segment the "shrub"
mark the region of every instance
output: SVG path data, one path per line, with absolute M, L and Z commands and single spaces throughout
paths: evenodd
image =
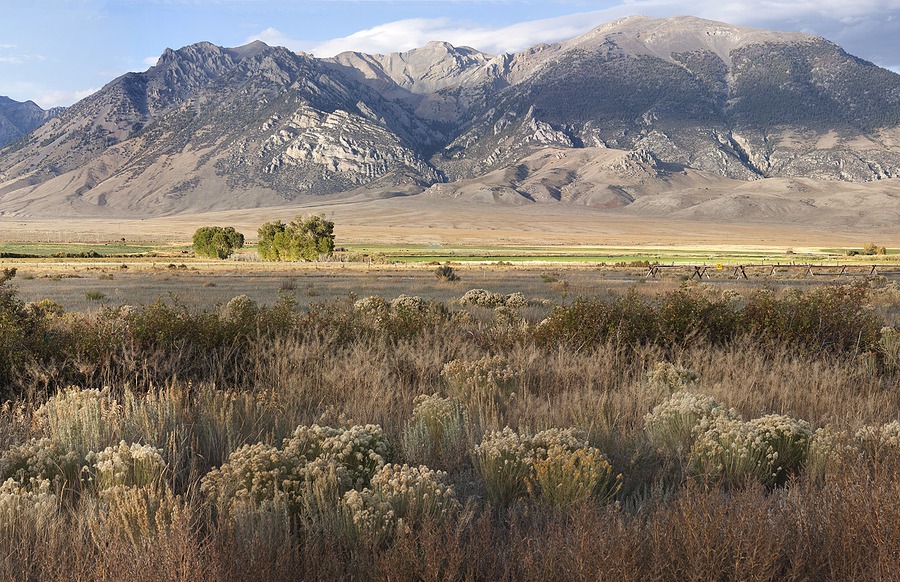
M 358 425 L 343 429 L 339 429 L 314 425 L 310 427 L 302 426 L 297 428 L 290 439 L 284 440 L 284 452 L 290 458 L 307 460 L 318 451 L 316 456 L 337 463 L 346 469 L 352 487 L 361 487 L 367 485 L 369 480 L 390 458 L 390 446 L 380 426 L 369 424 L 364 426 Z
M 197 229 L 193 237 L 193 248 L 196 254 L 204 257 L 224 259 L 232 255 L 235 250 L 243 247 L 244 241 L 244 235 L 238 232 L 232 227 L 207 226 Z
M 390 313 L 390 305 L 384 298 L 377 296 L 369 296 L 355 301 L 353 307 L 355 313 L 359 314 L 365 318 L 368 318 L 377 325 L 381 325 L 388 321 Z
M 53 396 L 36 411 L 35 418 L 38 423 L 47 433 L 50 438 L 59 443 L 66 450 L 76 452 L 80 458 L 85 458 L 88 452 L 104 449 L 116 441 L 121 431 L 121 408 L 108 392 L 94 389 L 84 390 L 74 387 L 70 387 Z
M 441 374 L 449 393 L 464 403 L 471 415 L 476 415 L 482 427 L 498 425 L 502 416 L 505 412 L 508 400 L 515 387 L 517 376 L 504 359 L 498 356 L 492 357 L 486 356 L 474 361 L 454 360 L 444 365 Z
M 799 470 L 805 460 L 812 434 L 807 422 L 773 414 L 746 422 L 721 413 L 701 419 L 697 427 L 697 436 L 691 451 L 691 459 L 695 472 L 703 478 L 734 485 L 752 477 L 767 486 L 783 485 L 788 478 Z
M 644 417 L 644 430 L 651 445 L 662 451 L 676 454 L 690 450 L 694 430 L 702 420 L 716 414 L 725 414 L 725 410 L 720 404 L 710 397 L 687 392 L 677 392 L 656 407 Z
M 527 307 L 528 303 L 524 295 L 520 292 L 514 292 L 505 296 L 504 301 L 504 305 L 509 308 L 518 309 L 522 308 Z
M 459 401 L 451 398 L 442 398 L 436 394 L 417 396 L 414 401 L 414 408 L 412 417 L 403 431 L 403 448 L 409 461 L 419 464 L 426 464 L 432 467 L 446 469 L 457 468 L 463 463 L 466 456 L 468 435 L 468 417 L 464 408 Z
M 459 281 L 459 276 L 455 272 L 451 266 L 447 265 L 442 265 L 437 267 L 434 272 L 437 279 L 441 281 Z
M 13 385 L 13 379 L 20 374 L 26 363 L 46 358 L 58 352 L 57 338 L 48 324 L 47 318 L 37 309 L 27 309 L 9 283 L 16 276 L 16 269 L 1 269 L 0 274 L 0 397 L 5 398 L 13 395 L 4 392 Z
M 416 317 L 424 312 L 426 308 L 426 303 L 421 297 L 402 294 L 390 302 L 391 308 L 395 315 L 404 318 L 411 318 Z
M 882 425 L 868 425 L 858 430 L 855 435 L 855 439 L 857 444 L 866 455 L 873 457 L 886 453 L 900 454 L 900 421 L 896 420 Z
M 805 292 L 793 291 L 780 300 L 770 291 L 758 292 L 750 295 L 741 315 L 744 328 L 752 335 L 766 342 L 792 345 L 813 352 L 834 352 L 857 353 L 876 350 L 881 326 L 878 318 L 866 305 L 866 286 L 857 284 L 841 286 L 834 285 Z
M 807 459 L 803 470 L 815 481 L 826 481 L 839 474 L 847 459 L 847 455 L 851 448 L 847 445 L 848 435 L 844 432 L 833 431 L 832 426 L 828 425 L 817 430 L 810 436 Z
M 98 490 L 119 486 L 134 487 L 145 487 L 158 485 L 166 466 L 162 456 L 161 450 L 151 446 L 134 443 L 129 445 L 125 441 L 121 441 L 118 445 L 109 447 L 98 453 L 90 452 L 86 459 L 92 468 L 92 479 Z
M 254 300 L 245 294 L 241 294 L 232 298 L 225 306 L 222 311 L 222 316 L 225 320 L 236 323 L 247 323 L 254 324 L 259 314 L 259 306 Z
M 58 501 L 52 490 L 50 481 L 34 479 L 24 485 L 12 479 L 8 479 L 0 485 L 0 538 L 3 542 L 4 547 L 12 549 L 22 543 L 23 539 L 41 538 L 41 533 L 56 525 L 58 517 Z
M 503 305 L 505 301 L 503 295 L 483 289 L 473 289 L 466 292 L 460 299 L 460 304 L 492 308 Z
M 536 330 L 536 340 L 544 346 L 568 345 L 577 350 L 594 348 L 611 341 L 619 345 L 635 345 L 651 341 L 658 336 L 658 325 L 655 307 L 634 292 L 611 301 L 593 300 L 578 298 L 571 305 L 557 307 L 547 320 Z
M 492 504 L 504 506 L 526 493 L 528 481 L 532 471 L 531 464 L 532 444 L 530 438 L 518 434 L 508 427 L 500 431 L 486 433 L 481 443 L 474 448 L 474 465 L 485 486 L 488 499 Z
M 64 447 L 59 441 L 49 438 L 39 438 L 14 446 L 4 452 L 0 458 L 0 480 L 13 479 L 21 485 L 29 484 L 32 480 L 48 481 L 56 492 L 66 486 L 70 487 L 80 478 L 81 460 L 75 452 Z
M 243 446 L 232 453 L 225 464 L 209 472 L 201 481 L 201 490 L 222 512 L 231 513 L 246 504 L 261 508 L 285 507 L 297 516 L 305 510 L 321 511 L 324 504 L 335 505 L 346 490 L 367 486 L 372 476 L 384 465 L 390 449 L 378 425 L 355 426 L 345 429 L 313 425 L 298 427 L 290 438 L 284 440 L 282 449 L 261 443 Z
M 886 255 L 887 251 L 886 247 L 877 245 L 871 242 L 864 244 L 863 250 L 863 254 L 868 255 Z
M 535 492 L 547 487 L 555 487 L 566 490 L 558 493 L 547 493 L 552 499 L 562 505 L 576 501 L 583 492 L 588 497 L 605 500 L 614 495 L 619 486 L 620 476 L 611 480 L 611 468 L 599 452 L 588 445 L 585 435 L 582 431 L 573 428 L 563 429 L 553 428 L 542 431 L 533 436 L 519 435 L 507 426 L 503 430 L 486 433 L 481 443 L 475 447 L 473 454 L 475 467 L 484 482 L 488 498 L 493 504 L 506 505 L 530 490 Z M 541 465 L 543 486 L 536 480 L 536 468 Z
M 613 498 L 621 486 L 622 475 L 613 476 L 612 467 L 598 449 L 588 446 L 573 449 L 563 446 L 556 445 L 550 447 L 544 456 L 534 459 L 534 474 L 532 480 L 544 501 L 557 508 L 564 508 L 590 499 L 603 503 Z
M 182 499 L 167 488 L 135 487 L 117 485 L 101 490 L 98 495 L 95 511 L 90 514 L 86 521 L 94 542 L 99 547 L 106 547 L 112 542 L 124 543 L 137 550 L 145 547 L 149 544 L 168 535 L 188 512 Z
M 201 481 L 201 490 L 207 498 L 211 500 L 221 512 L 229 514 L 246 504 L 259 508 L 270 509 L 285 505 L 293 514 L 300 511 L 305 482 L 314 478 L 318 472 L 314 463 L 328 462 L 319 460 L 307 461 L 289 453 L 284 454 L 275 447 L 260 443 L 245 445 L 232 453 L 224 465 L 207 473 Z M 349 488 L 350 478 L 343 467 L 338 466 L 334 469 L 340 474 L 343 488 Z
M 678 365 L 672 364 L 668 362 L 657 362 L 645 374 L 646 385 L 653 391 L 665 394 L 670 394 L 690 388 L 698 381 L 699 375 L 695 372 Z
M 582 430 L 573 428 L 560 429 L 558 428 L 550 428 L 539 432 L 530 439 L 531 449 L 531 457 L 538 459 L 545 458 L 551 448 L 563 448 L 567 450 L 572 451 L 583 448 L 588 446 L 586 435 Z
M 424 522 L 436 519 L 458 510 L 461 504 L 456 500 L 452 487 L 446 484 L 446 473 L 432 470 L 425 466 L 413 467 L 406 465 L 388 464 L 372 477 L 371 486 L 360 491 L 352 490 L 345 494 L 343 500 L 351 515 L 356 529 L 377 540 L 388 540 L 395 532 L 402 533 L 413 530 Z

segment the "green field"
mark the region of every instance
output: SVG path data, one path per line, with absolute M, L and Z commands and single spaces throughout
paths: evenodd
M 71 257 L 79 255 L 106 257 L 124 257 L 145 255 L 151 253 L 163 253 L 190 249 L 187 245 L 181 246 L 142 244 L 131 244 L 119 242 L 110 243 L 0 243 L 0 257 L 52 257 L 57 256 Z
M 837 263 L 880 262 L 886 260 L 885 256 L 864 256 L 848 257 L 843 249 L 823 249 L 807 253 L 796 253 L 785 250 L 732 250 L 673 248 L 591 246 L 456 246 L 423 245 L 349 245 L 344 247 L 348 253 L 399 262 L 545 262 L 603 264 L 646 262 L 664 264 L 698 264 L 797 263 L 812 263 L 833 262 Z

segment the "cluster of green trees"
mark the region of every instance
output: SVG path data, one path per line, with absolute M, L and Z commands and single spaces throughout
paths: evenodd
M 205 257 L 224 259 L 230 256 L 235 250 L 243 247 L 244 241 L 244 235 L 237 231 L 232 227 L 207 226 L 199 228 L 195 233 L 193 237 L 193 248 L 196 254 Z
M 318 259 L 320 255 L 333 253 L 334 247 L 334 237 L 333 233 L 334 223 L 319 215 L 305 217 L 298 216 L 287 225 L 279 220 L 263 224 L 258 230 L 258 252 L 261 259 L 269 261 L 312 261 Z
M 258 230 L 258 250 L 260 259 L 270 261 L 315 261 L 322 255 L 332 254 L 334 247 L 334 223 L 319 215 L 305 216 L 298 216 L 287 225 L 279 220 L 263 224 Z M 193 247 L 196 254 L 201 256 L 224 259 L 243 246 L 245 237 L 232 227 L 207 226 L 196 230 L 193 239 Z

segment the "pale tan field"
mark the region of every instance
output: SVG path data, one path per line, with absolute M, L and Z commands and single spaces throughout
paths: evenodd
M 308 203 L 298 205 L 138 219 L 102 218 L 18 218 L 0 217 L 0 242 L 22 241 L 45 242 L 101 242 L 125 239 L 129 241 L 187 242 L 198 227 L 205 225 L 233 225 L 252 241 L 259 226 L 266 221 L 278 219 L 288 221 L 298 214 L 321 213 L 334 222 L 337 245 L 364 242 L 405 244 L 618 245 L 661 247 L 674 245 L 722 249 L 749 249 L 792 248 L 797 251 L 826 246 L 859 246 L 869 241 L 888 246 L 900 246 L 900 228 L 804 224 L 801 216 L 793 223 L 757 222 L 723 218 L 689 219 L 648 218 L 589 208 L 558 205 L 505 206 L 487 203 L 436 200 L 420 197 L 400 197 L 380 200 L 354 200 Z

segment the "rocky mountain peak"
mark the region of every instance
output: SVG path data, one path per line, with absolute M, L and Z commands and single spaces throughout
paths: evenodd
M 469 47 L 456 47 L 447 42 L 433 41 L 422 47 L 403 52 L 384 55 L 367 55 L 351 52 L 342 53 L 334 57 L 333 61 L 358 70 L 368 79 L 380 79 L 393 82 L 398 86 L 415 94 L 427 94 L 449 87 L 459 85 L 465 76 L 482 69 L 493 57 Z
M 32 101 L 18 102 L 6 96 L 0 96 L 0 148 L 31 132 L 45 122 L 59 114 L 64 108 L 55 108 L 45 111 Z

